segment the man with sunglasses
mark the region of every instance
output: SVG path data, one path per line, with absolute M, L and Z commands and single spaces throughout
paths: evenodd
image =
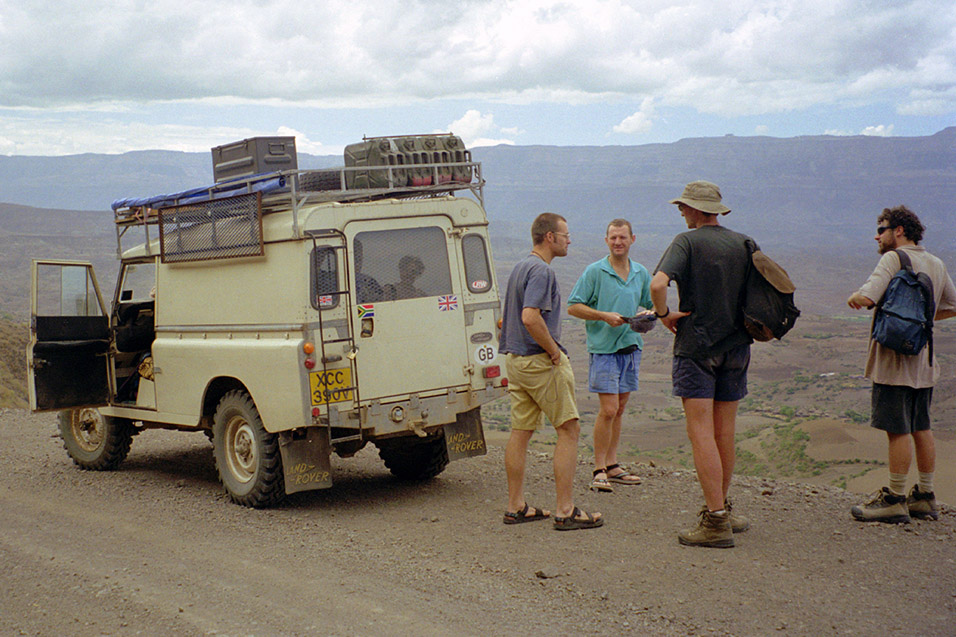
M 875 341 L 871 335 L 864 375 L 873 382 L 871 398 L 871 425 L 886 432 L 888 437 L 889 483 L 863 504 L 851 508 L 851 513 L 856 520 L 906 524 L 913 517 L 937 520 L 938 512 L 933 483 L 935 468 L 935 441 L 930 426 L 930 409 L 933 387 L 939 379 L 940 369 L 929 347 L 923 347 L 918 354 L 908 355 L 897 352 Z M 934 321 L 956 316 L 956 288 L 942 261 L 918 245 L 925 229 L 916 214 L 903 206 L 883 210 L 878 219 L 876 239 L 882 257 L 866 283 L 847 300 L 852 309 L 873 308 L 883 296 L 892 278 L 902 268 L 897 249 L 909 256 L 914 272 L 927 274 L 932 281 L 936 312 Z M 916 452 L 918 481 L 906 495 L 905 488 L 914 446 Z

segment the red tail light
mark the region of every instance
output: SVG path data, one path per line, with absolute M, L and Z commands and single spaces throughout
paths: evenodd
M 482 373 L 483 378 L 496 378 L 501 376 L 500 366 L 492 366 L 484 367 Z

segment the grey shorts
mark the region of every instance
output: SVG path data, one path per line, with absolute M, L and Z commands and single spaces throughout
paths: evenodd
M 930 410 L 933 388 L 916 388 L 874 383 L 871 396 L 871 425 L 876 428 L 894 434 L 911 434 L 915 431 L 930 430 Z
M 731 402 L 738 401 L 747 395 L 747 372 L 750 360 L 750 344 L 744 344 L 718 355 L 704 359 L 696 359 L 679 356 L 674 356 L 672 367 L 673 395 L 685 398 L 707 398 L 723 402 Z

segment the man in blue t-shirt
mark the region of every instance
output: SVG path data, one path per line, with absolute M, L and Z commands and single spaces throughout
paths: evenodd
M 610 482 L 626 485 L 640 484 L 641 478 L 621 466 L 616 459 L 621 432 L 622 417 L 631 392 L 638 390 L 638 375 L 643 345 L 642 336 L 631 329 L 627 319 L 638 314 L 640 308 L 651 308 L 650 277 L 645 267 L 629 258 L 629 251 L 635 240 L 631 225 L 626 219 L 613 219 L 607 227 L 605 239 L 610 255 L 586 267 L 568 298 L 568 314 L 586 321 L 587 347 L 590 355 L 588 389 L 599 396 L 599 411 L 595 419 L 593 438 L 595 468 L 590 486 L 591 490 L 613 492 Z
M 553 464 L 557 502 L 553 525 L 558 530 L 594 528 L 603 525 L 603 517 L 598 513 L 586 513 L 574 506 L 572 493 L 579 433 L 579 417 L 574 398 L 574 377 L 566 351 L 559 341 L 561 330 L 561 298 L 555 274 L 550 265 L 553 258 L 567 256 L 570 237 L 566 220 L 555 213 L 542 213 L 533 222 L 531 232 L 534 245 L 530 255 L 517 263 L 509 278 L 503 309 L 499 351 L 505 355 L 510 397 L 512 430 L 505 451 L 505 463 L 508 485 L 508 503 L 503 520 L 505 524 L 514 524 L 550 518 L 550 512 L 529 505 L 523 495 L 527 448 L 531 438 L 546 415 L 557 433 Z

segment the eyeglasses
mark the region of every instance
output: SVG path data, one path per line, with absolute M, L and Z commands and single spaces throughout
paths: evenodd
M 563 236 L 567 238 L 570 238 L 570 233 L 556 232 L 552 231 L 552 234 L 559 235 Z
M 892 228 L 892 226 L 878 226 L 877 231 L 877 235 L 882 235 L 883 232 Z

